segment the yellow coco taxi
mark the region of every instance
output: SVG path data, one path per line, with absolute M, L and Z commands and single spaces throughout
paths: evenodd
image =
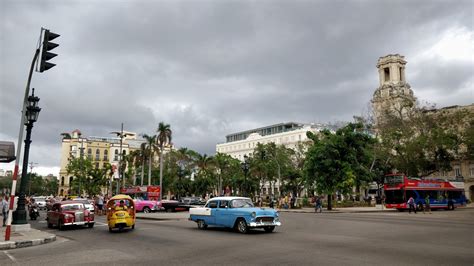
M 135 225 L 136 214 L 136 210 L 133 201 L 131 197 L 127 195 L 123 195 L 119 194 L 111 198 L 107 203 L 107 220 L 110 233 L 114 228 L 118 228 L 119 231 L 121 231 L 125 228 L 129 228 L 134 229 Z

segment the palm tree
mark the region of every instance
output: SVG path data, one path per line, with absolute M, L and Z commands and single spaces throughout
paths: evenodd
M 142 134 L 143 138 L 145 138 L 146 142 L 146 146 L 149 159 L 148 178 L 148 184 L 150 187 L 151 183 L 151 173 L 152 163 L 154 152 L 156 148 L 156 144 L 157 136 L 155 135 L 151 136 L 146 134 Z
M 165 124 L 161 121 L 158 126 L 157 132 L 158 134 L 157 139 L 157 143 L 160 150 L 160 187 L 161 185 L 160 202 L 162 199 L 162 195 L 164 191 L 162 182 L 163 170 L 163 151 L 166 144 L 171 144 L 172 136 L 172 132 L 169 124 Z
M 142 166 L 141 167 L 141 178 L 140 185 L 143 186 L 144 176 L 144 170 L 146 158 L 147 148 L 147 143 L 142 143 L 140 146 L 140 153 Z

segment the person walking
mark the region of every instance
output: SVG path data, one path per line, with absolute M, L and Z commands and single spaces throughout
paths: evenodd
M 407 203 L 409 206 L 409 214 L 410 214 L 412 210 L 413 208 L 413 210 L 416 215 L 416 211 L 415 202 L 412 196 L 411 196 L 407 202 Z
M 9 208 L 8 197 L 7 195 L 4 195 L 0 204 L 2 212 L 3 218 L 3 227 L 7 226 L 6 225 L 6 220 L 7 222 Z
M 425 198 L 425 206 L 423 210 L 423 212 L 424 214 L 426 210 L 427 211 L 431 214 L 430 201 L 430 199 L 428 193 Z
M 315 213 L 319 212 L 318 211 L 318 209 L 321 214 L 322 212 L 322 202 L 321 197 L 316 197 L 315 204 Z

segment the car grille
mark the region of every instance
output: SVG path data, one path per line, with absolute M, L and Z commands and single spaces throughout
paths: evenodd
M 269 223 L 273 223 L 274 219 L 273 217 L 260 217 L 256 218 L 257 223 L 258 222 Z
M 82 212 L 76 212 L 75 215 L 75 220 L 76 222 L 80 222 L 84 221 L 84 213 Z

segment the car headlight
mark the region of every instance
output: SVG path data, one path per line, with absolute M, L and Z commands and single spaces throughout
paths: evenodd
M 254 219 L 256 216 L 256 212 L 252 212 L 251 215 Z

